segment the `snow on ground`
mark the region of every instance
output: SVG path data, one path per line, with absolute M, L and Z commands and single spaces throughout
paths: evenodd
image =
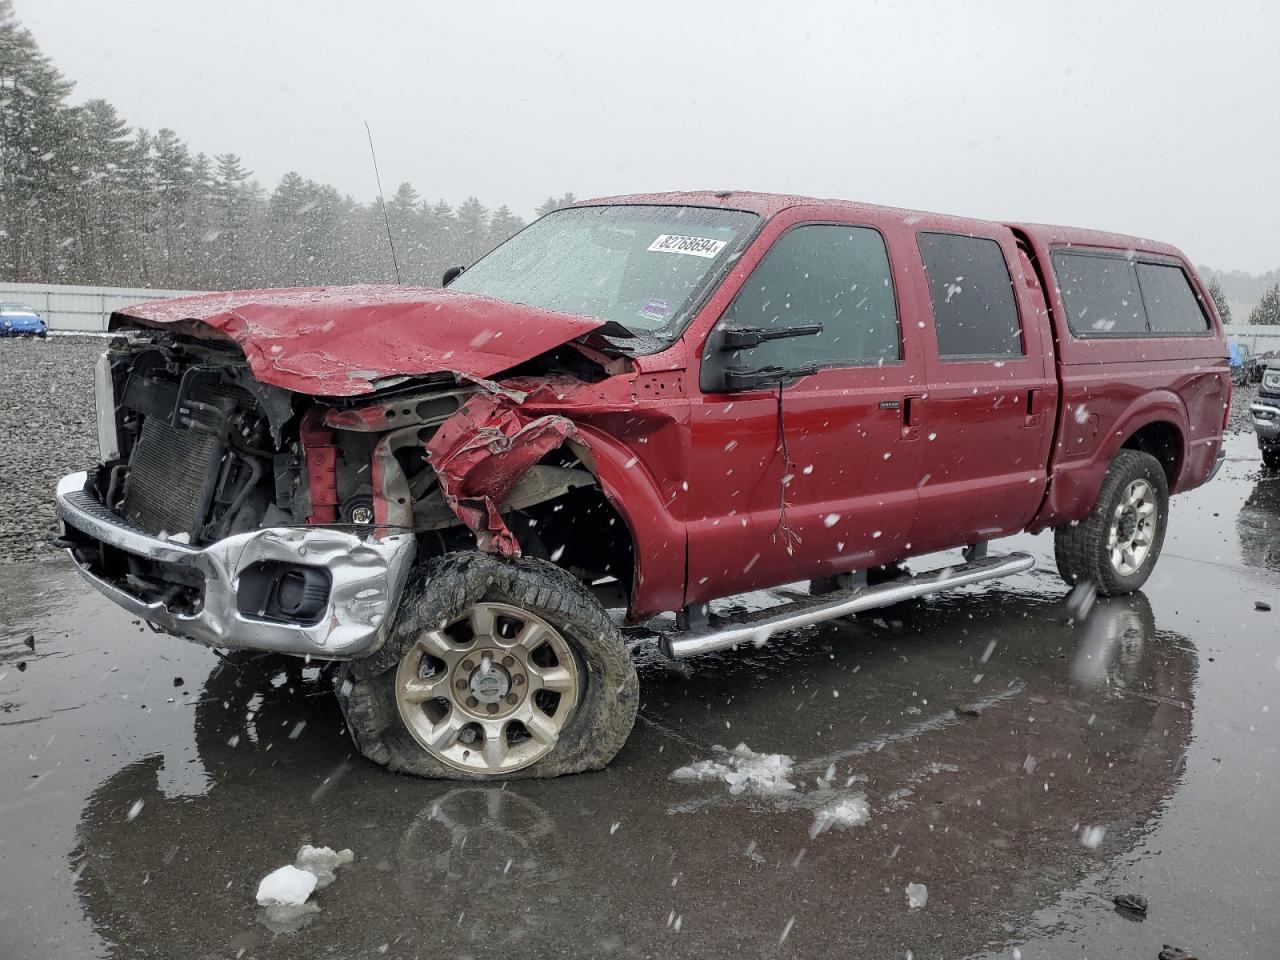
M 273 871 L 263 878 L 259 885 L 256 896 L 257 902 L 263 906 L 296 906 L 305 903 L 317 886 L 317 878 L 315 874 L 292 865 L 285 865 Z
M 337 867 L 353 862 L 355 856 L 349 848 L 336 852 L 328 847 L 316 847 L 305 843 L 299 850 L 294 864 L 282 866 L 265 876 L 260 883 L 256 895 L 257 903 L 265 908 L 260 915 L 261 922 L 274 932 L 293 932 L 308 923 L 320 910 L 319 905 L 308 901 L 313 892 L 323 889 L 335 881 Z
M 746 793 L 763 796 L 778 796 L 797 790 L 796 784 L 789 782 L 795 760 L 784 754 L 764 754 L 754 752 L 743 742 L 730 751 L 716 744 L 712 749 L 720 754 L 719 760 L 703 760 L 676 770 L 670 775 L 673 780 L 691 782 L 723 780 L 728 785 L 729 793 L 736 796 Z
M 863 794 L 851 794 L 832 801 L 818 808 L 809 833 L 812 839 L 831 828 L 843 828 L 861 825 L 870 819 L 870 805 Z

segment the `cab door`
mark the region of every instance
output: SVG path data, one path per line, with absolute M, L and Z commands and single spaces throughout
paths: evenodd
M 918 516 L 912 536 L 913 552 L 947 548 L 1020 532 L 1037 512 L 1044 494 L 1057 397 L 1050 333 L 1030 291 L 1015 285 L 1014 276 L 1029 284 L 1011 233 L 985 224 L 976 231 L 966 221 L 963 233 L 924 229 L 916 234 L 931 315 L 918 321 L 934 333 L 926 342 L 927 397 L 923 402 L 924 457 Z
M 923 392 L 924 370 L 918 335 L 904 337 L 897 289 L 884 236 L 875 226 L 850 222 L 799 222 L 784 228 L 745 280 L 709 337 L 702 359 L 703 389 L 692 398 L 687 604 L 747 590 L 863 568 L 902 556 L 915 519 L 922 444 L 918 427 L 909 422 Z M 716 354 L 721 331 L 729 327 L 773 332 L 820 323 L 821 334 L 768 341 L 727 358 Z M 746 380 L 753 370 L 787 371 L 814 365 L 817 372 L 734 388 L 708 380 L 708 373 L 729 364 Z

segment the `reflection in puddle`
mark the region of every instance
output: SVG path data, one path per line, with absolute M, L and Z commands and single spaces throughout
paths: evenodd
M 1072 663 L 1072 675 L 1077 683 L 1093 685 L 1112 683 L 1124 686 L 1127 678 L 1135 676 L 1142 657 L 1145 638 L 1154 633 L 1154 620 L 1149 603 L 1141 593 L 1115 602 L 1095 603 L 1078 624 L 1080 637 Z
M 1236 518 L 1236 529 L 1240 544 L 1242 559 L 1246 565 L 1280 572 L 1280 474 L 1264 471 Z
M 723 954 L 727 937 L 744 952 L 768 953 L 790 921 L 786 950 L 821 956 L 834 940 L 922 947 L 922 923 L 951 956 L 988 948 L 1052 903 L 1101 863 L 1127 855 L 1177 783 L 1189 737 L 1195 650 L 1180 636 L 1156 631 L 1145 600 L 1100 601 L 1083 623 L 1071 623 L 1060 601 L 1004 595 L 978 603 L 971 596 L 918 606 L 896 633 L 851 623 L 798 643 L 694 664 L 688 675 L 648 669 L 645 718 L 620 758 L 604 773 L 507 785 L 467 786 L 394 777 L 353 757 L 323 677 L 279 674 L 280 666 L 219 664 L 208 676 L 195 711 L 195 739 L 211 785 L 204 796 L 167 797 L 155 790 L 159 757 L 126 766 L 98 785 L 84 813 L 73 864 L 83 868 L 75 886 L 95 927 L 126 956 L 211 953 L 229 942 L 275 955 L 310 956 L 330 947 L 340 956 L 410 955 L 427 943 L 435 955 L 654 955 L 674 949 L 690 955 Z M 252 904 L 255 884 L 303 841 L 351 845 L 360 854 L 300 931 L 271 941 Z M 672 782 L 671 770 L 704 759 L 733 768 L 712 746 L 731 718 L 734 742 L 791 759 L 781 795 L 731 794 L 728 782 Z M 909 883 L 928 886 L 928 908 L 909 912 L 903 892 Z M 123 815 L 139 796 L 148 802 L 133 825 Z M 1080 843 L 1087 827 L 1100 827 L 1095 850 Z

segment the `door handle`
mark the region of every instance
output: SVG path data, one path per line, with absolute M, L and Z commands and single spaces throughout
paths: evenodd
M 1044 403 L 1044 390 L 1040 388 L 1033 388 L 1028 390 L 1027 395 L 1026 413 L 1024 425 L 1029 426 L 1036 426 L 1041 423 Z
M 909 440 L 918 438 L 922 417 L 923 395 L 913 395 L 904 397 L 902 404 L 902 437 Z

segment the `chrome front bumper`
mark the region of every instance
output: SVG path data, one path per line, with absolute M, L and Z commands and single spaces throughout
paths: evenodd
M 144 599 L 101 575 L 69 551 L 81 574 L 91 585 L 121 607 L 165 631 L 216 647 L 269 651 L 328 659 L 348 659 L 369 654 L 380 648 L 414 558 L 416 542 L 411 534 L 389 535 L 380 540 L 323 527 L 278 527 L 238 534 L 201 548 L 157 537 L 122 520 L 103 505 L 88 486 L 88 473 L 80 472 L 63 477 L 56 489 L 56 511 L 65 525 L 101 543 L 134 556 L 187 568 L 204 578 L 203 601 L 195 611 L 174 611 L 163 602 Z M 307 625 L 254 618 L 241 612 L 238 602 L 239 575 L 246 567 L 266 560 L 325 569 L 332 579 L 327 608 L 316 624 Z
M 1250 406 L 1251 420 L 1260 444 L 1268 446 L 1280 443 L 1280 405 L 1265 402 L 1259 403 L 1255 402 Z M 1260 418 L 1260 413 L 1265 415 Z

